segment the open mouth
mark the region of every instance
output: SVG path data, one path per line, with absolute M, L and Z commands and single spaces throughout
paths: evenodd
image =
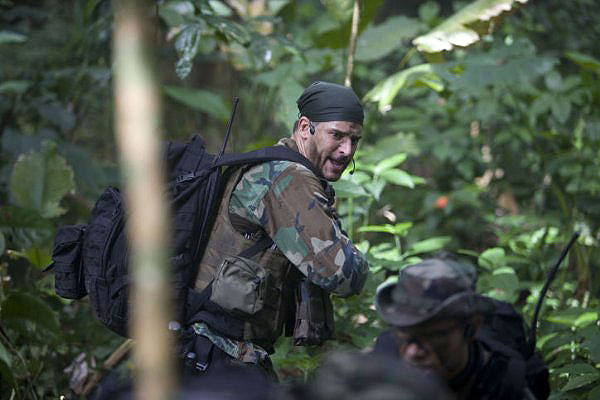
M 347 164 L 345 160 L 345 159 L 336 160 L 330 158 L 329 160 L 332 165 L 337 169 L 340 169 L 345 168 L 346 164 Z

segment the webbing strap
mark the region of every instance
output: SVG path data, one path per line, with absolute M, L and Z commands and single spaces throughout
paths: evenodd
M 249 248 L 243 251 L 238 254 L 239 257 L 250 258 L 259 253 L 271 247 L 274 243 L 272 239 L 268 235 L 264 234 L 260 239 Z

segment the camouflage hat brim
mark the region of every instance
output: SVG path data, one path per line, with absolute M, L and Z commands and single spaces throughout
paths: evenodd
M 396 283 L 393 282 L 380 287 L 377 291 L 375 305 L 383 320 L 392 326 L 400 328 L 414 326 L 442 316 L 447 317 L 465 317 L 480 313 L 481 314 L 486 314 L 491 312 L 495 309 L 495 305 L 491 299 L 471 291 L 457 293 L 449 297 L 438 305 L 430 309 L 421 309 L 400 305 L 395 303 L 392 298 L 392 292 L 396 287 Z

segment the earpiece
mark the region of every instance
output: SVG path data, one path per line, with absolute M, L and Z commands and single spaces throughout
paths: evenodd
M 315 127 L 312 122 L 309 121 L 309 130 L 312 136 L 313 135 L 315 134 Z

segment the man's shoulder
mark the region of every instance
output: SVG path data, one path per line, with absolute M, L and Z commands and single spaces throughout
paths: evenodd
M 292 161 L 284 160 L 273 160 L 250 166 L 242 175 L 241 180 L 249 184 L 257 184 L 263 186 L 269 186 L 278 180 L 283 178 L 300 180 L 313 179 L 317 179 L 313 172 L 303 165 Z

